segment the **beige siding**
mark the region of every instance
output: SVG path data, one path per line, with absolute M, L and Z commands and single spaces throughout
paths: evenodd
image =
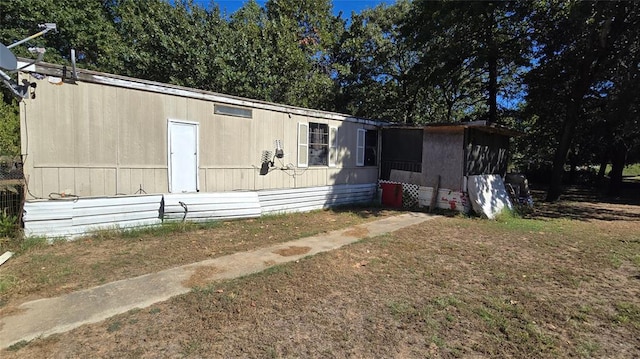
M 75 187 L 76 179 L 76 171 L 72 168 L 58 168 L 58 174 L 59 186 L 61 189 L 61 191 L 54 191 L 57 192 L 62 192 L 72 194 L 80 194 Z M 81 178 L 77 178 L 79 183 Z M 88 194 L 83 195 L 89 195 Z
M 119 104 L 119 110 L 117 116 L 118 127 L 115 131 L 118 135 L 118 155 L 119 165 L 124 167 L 151 166 L 166 166 L 167 150 L 167 131 L 166 116 L 164 109 L 164 100 L 170 100 L 152 93 L 125 89 L 119 89 L 117 96 Z
M 38 196 L 45 197 L 52 193 L 64 192 L 64 185 L 60 187 L 59 178 L 59 168 L 42 168 L 42 192 L 39 194 L 35 194 Z
M 99 194 L 101 195 L 108 194 L 115 194 L 118 192 L 117 189 L 117 181 L 116 170 L 112 168 L 105 168 L 104 171 L 105 180 L 104 184 L 105 188 L 103 194 Z
M 94 138 L 101 137 L 99 150 L 91 151 L 98 162 L 91 163 L 108 167 L 117 168 L 119 151 L 118 147 L 119 137 L 119 110 L 120 105 L 118 101 L 117 93 L 120 89 L 113 87 L 101 86 L 99 91 L 96 87 L 99 94 L 99 103 L 98 107 L 102 113 L 102 122 L 95 125 L 92 135 Z M 117 180 L 117 172 L 115 177 Z
M 118 183 L 116 194 L 130 194 L 135 193 L 135 190 L 132 191 L 132 187 L 130 174 L 130 170 L 123 169 L 119 169 L 116 171 L 117 185 Z
M 36 99 L 25 99 L 21 105 L 22 152 L 26 154 L 25 171 L 31 193 L 37 197 L 46 197 L 51 193 L 64 193 L 82 196 L 96 196 L 138 193 L 166 193 L 168 189 L 168 120 L 193 122 L 199 124 L 199 190 L 207 192 L 287 188 L 376 182 L 377 168 L 355 166 L 356 128 L 375 128 L 370 125 L 297 114 L 253 108 L 253 119 L 214 114 L 214 102 L 146 91 L 79 81 L 75 84 L 52 85 L 46 80 L 30 79 L 38 84 Z M 336 167 L 321 167 L 297 168 L 297 130 L 299 123 L 319 122 L 338 128 L 338 156 Z M 258 175 L 263 151 L 275 152 L 275 140 L 280 140 L 285 154 L 284 158 L 275 160 L 276 167 L 266 176 Z

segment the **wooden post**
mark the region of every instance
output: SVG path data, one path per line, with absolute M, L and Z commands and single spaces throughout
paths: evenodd
M 429 208 L 429 212 L 432 212 L 434 209 L 437 203 L 437 198 L 439 189 L 440 181 L 440 175 L 437 175 L 435 186 L 434 186 L 431 200 Z

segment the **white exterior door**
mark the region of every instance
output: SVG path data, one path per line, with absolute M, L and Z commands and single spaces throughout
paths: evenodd
M 170 120 L 168 126 L 168 145 L 169 153 L 168 157 L 169 183 L 169 192 L 173 193 L 190 192 L 196 192 L 198 189 L 198 124 L 196 123 L 177 121 Z

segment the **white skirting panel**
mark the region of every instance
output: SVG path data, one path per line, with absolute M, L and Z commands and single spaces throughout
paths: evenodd
M 241 218 L 253 218 L 269 213 L 282 213 L 307 211 L 343 205 L 372 202 L 376 193 L 377 184 L 362 184 L 358 185 L 344 185 L 275 190 L 176 194 L 107 197 L 101 198 L 82 198 L 75 200 L 30 201 L 25 203 L 23 217 L 25 236 L 29 237 L 40 236 L 51 238 L 62 237 L 69 239 L 104 229 L 120 229 L 161 224 L 163 220 L 172 221 L 204 221 Z
M 435 207 L 441 209 L 456 210 L 460 212 L 467 213 L 470 211 L 470 203 L 467 194 L 463 192 L 440 188 L 438 191 Z M 418 203 L 419 207 L 426 207 L 430 206 L 433 194 L 433 187 L 424 187 L 420 186 L 418 192 Z
M 206 193 L 164 194 L 163 216 L 164 220 L 173 220 L 202 221 L 224 219 L 260 217 L 261 210 L 257 192 L 228 192 Z
M 24 233 L 26 237 L 42 236 L 51 237 L 65 237 L 70 236 L 74 233 L 72 228 L 73 208 L 73 202 L 66 200 L 61 200 L 57 201 L 41 201 L 25 202 L 23 215 L 24 229 Z
M 374 183 L 370 184 L 344 185 L 299 188 L 258 191 L 258 194 L 263 214 L 301 212 L 343 205 L 372 202 L 376 192 L 377 185 Z
M 25 203 L 23 216 L 25 235 L 29 237 L 35 236 L 71 238 L 104 229 L 118 229 L 154 225 L 162 223 L 159 212 L 162 195 L 143 195 L 139 196 L 105 197 L 101 198 L 82 198 L 75 200 L 30 201 Z

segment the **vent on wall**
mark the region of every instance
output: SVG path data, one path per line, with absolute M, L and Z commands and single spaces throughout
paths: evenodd
M 238 117 L 248 118 L 252 118 L 252 110 L 250 109 L 235 107 L 224 105 L 214 104 L 214 114 L 233 116 Z

